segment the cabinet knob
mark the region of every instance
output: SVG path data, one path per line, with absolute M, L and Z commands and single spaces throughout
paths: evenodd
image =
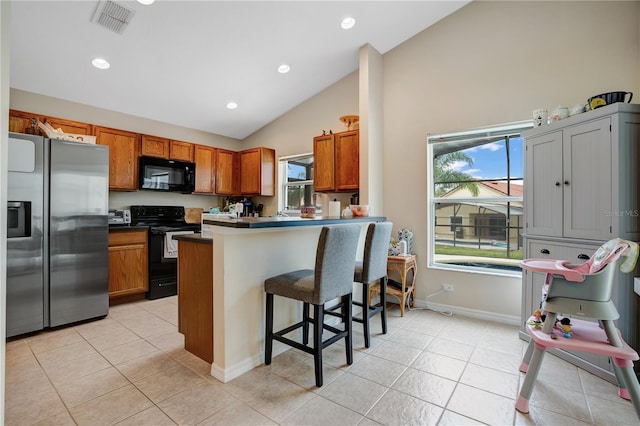
M 555 184 L 555 186 L 559 187 L 561 185 L 559 181 L 556 181 Z
M 590 257 L 588 255 L 584 254 L 580 254 L 576 257 L 579 259 L 584 260 L 588 260 Z
M 567 180 L 565 180 L 564 183 L 565 185 L 569 185 L 569 181 Z
M 550 254 L 550 251 L 547 249 L 541 249 L 540 252 L 542 254 Z

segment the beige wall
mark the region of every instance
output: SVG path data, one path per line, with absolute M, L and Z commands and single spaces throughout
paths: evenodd
M 337 132 L 346 130 L 345 125 L 338 118 L 344 115 L 358 114 L 358 73 L 354 72 L 337 83 L 305 102 L 248 137 L 243 142 L 243 149 L 258 146 L 264 146 L 276 149 L 276 156 L 280 157 L 306 153 L 311 153 L 313 149 L 313 137 L 321 135 L 323 130 Z M 269 215 L 278 211 L 277 197 L 255 197 L 256 202 L 265 204 L 265 212 Z M 349 202 L 350 193 L 342 195 L 333 194 L 331 198 L 337 198 L 342 204 L 343 209 Z
M 419 265 L 417 299 L 424 302 L 429 294 L 438 291 L 443 283 L 454 284 L 456 290 L 427 300 L 441 304 L 452 305 L 471 314 L 495 313 L 495 319 L 519 320 L 521 304 L 521 279 L 515 278 L 427 269 L 427 161 L 426 138 L 429 133 L 441 133 L 507 122 L 530 119 L 534 108 L 586 103 L 588 97 L 602 92 L 622 90 L 633 91 L 640 99 L 640 2 L 505 2 L 483 1 L 472 3 L 384 55 L 383 100 L 384 122 L 384 214 L 395 223 L 394 228 L 412 228 Z M 357 112 L 356 75 L 351 75 L 257 132 L 246 140 L 252 145 L 273 144 L 280 156 L 310 151 L 312 136 L 329 126 L 337 127 L 337 116 Z M 605 15 L 608 29 L 604 28 L 602 19 Z

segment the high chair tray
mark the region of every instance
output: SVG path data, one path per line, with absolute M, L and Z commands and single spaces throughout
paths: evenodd
M 530 323 L 534 321 L 534 317 L 530 317 L 526 325 L 527 333 L 534 339 L 536 343 L 547 348 L 557 348 L 567 350 L 572 350 L 586 352 L 628 360 L 636 360 L 640 359 L 636 351 L 621 339 L 623 343 L 623 347 L 616 347 L 609 344 L 605 331 L 599 327 L 597 323 L 571 318 L 571 338 L 566 338 L 558 328 L 554 327 L 552 333 L 555 337 L 545 333 L 540 329 Z
M 571 262 L 567 260 L 541 259 L 525 259 L 520 262 L 520 266 L 525 269 L 538 272 L 556 275 L 562 275 L 567 281 L 580 282 L 584 281 L 585 277 L 581 272 L 567 267 Z

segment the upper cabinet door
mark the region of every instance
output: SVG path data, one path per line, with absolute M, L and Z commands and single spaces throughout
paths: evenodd
M 221 149 L 216 149 L 215 190 L 216 194 L 223 195 L 237 195 L 236 174 L 236 157 L 237 153 L 233 151 Z
M 530 235 L 553 236 L 562 236 L 562 217 L 563 191 L 562 150 L 562 132 L 559 131 L 526 139 L 525 148 L 525 167 L 526 175 L 524 180 L 525 192 L 526 233 Z
M 171 139 L 169 147 L 169 158 L 175 160 L 190 162 L 194 162 L 194 145 L 191 143 L 172 140 Z
M 14 110 L 9 110 L 9 126 L 8 128 L 9 132 L 38 134 L 39 136 L 41 133 L 40 129 L 37 126 L 37 120 L 42 121 L 42 117 L 31 113 Z M 32 120 L 36 120 L 36 127 L 34 128 L 32 124 Z
M 209 194 L 213 194 L 215 191 L 215 148 L 206 146 L 195 145 L 194 150 L 194 161 L 196 166 L 195 177 L 195 188 L 194 193 Z
M 240 195 L 275 196 L 275 150 L 261 147 L 242 151 L 238 154 L 240 159 Z
M 612 160 L 611 117 L 606 117 L 601 119 L 570 127 L 563 130 L 563 139 L 564 211 L 562 216 L 564 220 L 564 237 L 609 240 L 612 236 L 612 198 L 613 191 L 612 178 Z
M 314 138 L 314 146 L 313 150 L 314 156 L 314 190 L 317 192 L 330 192 L 335 190 L 335 152 L 334 135 L 322 135 Z
M 140 156 L 148 156 L 162 158 L 169 158 L 169 140 L 167 139 L 154 136 L 146 135 L 142 135 L 141 143 Z
M 108 145 L 110 149 L 109 156 L 110 160 L 109 177 L 109 190 L 134 191 L 138 189 L 138 163 L 140 138 L 139 134 L 125 131 L 97 126 L 95 126 L 95 134 L 97 137 L 97 144 Z
M 359 130 L 354 130 L 335 134 L 335 187 L 336 191 L 357 191 L 359 188 Z
M 48 123 L 55 129 L 60 128 L 65 133 L 88 135 L 93 135 L 93 125 L 86 123 L 79 122 L 63 119 L 53 117 L 43 116 L 44 122 Z

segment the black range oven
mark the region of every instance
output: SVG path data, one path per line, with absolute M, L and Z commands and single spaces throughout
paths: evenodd
M 177 294 L 177 258 L 174 249 L 175 241 L 171 244 L 171 237 L 173 233 L 200 232 L 200 224 L 189 224 L 185 222 L 185 209 L 181 206 L 150 206 L 139 205 L 130 207 L 132 225 L 149 226 L 148 245 L 148 262 L 149 290 L 145 297 L 149 299 L 156 299 Z

